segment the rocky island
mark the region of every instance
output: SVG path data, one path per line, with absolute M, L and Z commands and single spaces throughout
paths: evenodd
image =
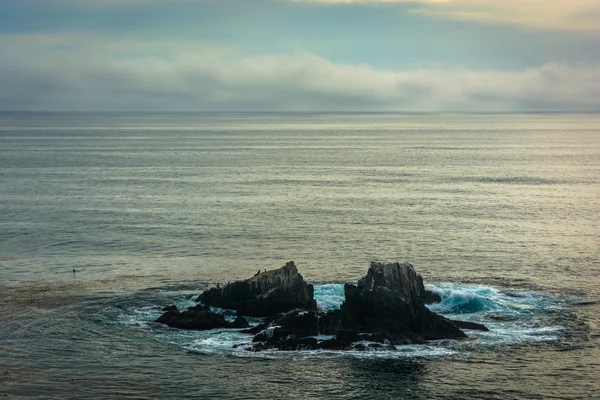
M 221 328 L 242 329 L 241 332 L 253 335 L 252 344 L 238 345 L 254 352 L 267 349 L 291 350 L 322 349 L 342 350 L 374 348 L 395 349 L 395 345 L 412 344 L 424 344 L 431 340 L 468 338 L 461 329 L 488 330 L 484 325 L 450 320 L 429 310 L 425 304 L 441 300 L 437 294 L 425 290 L 422 278 L 410 263 L 371 263 L 366 275 L 355 284 L 346 284 L 344 288 L 345 300 L 339 310 L 326 311 L 318 310 L 312 285 L 305 282 L 293 261 L 276 270 L 259 272 L 251 278 L 204 291 L 197 299 L 198 305 L 181 312 L 174 306 L 167 307 L 156 321 L 175 328 L 202 330 Z M 223 315 L 212 311 L 210 307 L 235 310 L 237 314 L 235 321 L 227 321 Z M 264 317 L 264 322 L 251 327 L 243 316 Z

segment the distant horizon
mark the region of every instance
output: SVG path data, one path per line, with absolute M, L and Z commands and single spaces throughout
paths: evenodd
M 167 114 L 322 114 L 326 115 L 339 114 L 366 114 L 364 115 L 375 114 L 420 115 L 442 115 L 446 114 L 453 115 L 529 115 L 540 114 L 544 115 L 563 114 L 600 114 L 600 110 L 594 111 L 401 111 L 379 110 L 362 111 L 342 110 L 338 111 L 334 110 L 329 111 L 307 110 L 261 110 L 257 111 L 249 110 L 146 110 L 16 110 L 0 110 L 2 114 L 14 113 L 65 114 L 63 113 L 82 114 L 128 114 L 154 114 L 158 113 Z

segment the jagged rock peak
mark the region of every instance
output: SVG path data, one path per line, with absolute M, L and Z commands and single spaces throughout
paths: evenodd
M 316 302 L 314 298 L 314 290 L 312 285 L 306 283 L 300 274 L 294 262 L 290 261 L 280 268 L 275 270 L 261 272 L 259 271 L 252 277 L 248 279 L 231 283 L 221 288 L 213 288 L 205 291 L 198 297 L 198 301 L 208 305 L 235 310 L 241 315 L 260 316 L 270 316 L 277 313 L 289 311 L 297 308 L 310 309 L 316 309 Z
M 273 270 L 261 272 L 260 271 L 251 278 L 247 280 L 255 287 L 259 288 L 264 285 L 271 286 L 276 285 L 285 287 L 283 288 L 291 287 L 300 283 L 304 282 L 302 275 L 298 271 L 297 267 L 293 261 L 289 261 L 281 268 Z
M 412 265 L 406 262 L 401 264 L 397 262 L 392 263 L 372 262 L 365 277 L 361 278 L 358 282 L 358 288 L 361 290 L 371 290 L 377 286 L 384 287 L 398 292 L 404 299 L 408 299 L 412 297 L 423 298 L 425 291 L 421 275 L 417 273 Z
M 368 270 L 367 275 L 359 280 L 357 285 L 346 284 L 344 288 L 345 294 L 345 300 L 341 307 L 342 322 L 346 330 L 373 333 L 384 333 L 392 343 L 399 344 L 403 342 L 410 342 L 450 338 L 467 337 L 463 332 L 446 319 L 432 312 L 425 307 L 424 300 L 425 291 L 422 278 L 410 263 L 388 263 L 372 262 Z

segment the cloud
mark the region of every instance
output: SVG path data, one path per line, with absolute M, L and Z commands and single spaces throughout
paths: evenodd
M 106 42 L 101 39 L 48 37 L 41 43 L 32 35 L 17 38 L 0 37 L 0 52 L 7 56 L 0 59 L 0 109 L 51 110 L 306 110 L 335 111 L 339 110 L 444 111 L 600 111 L 600 64 L 574 65 L 550 64 L 518 71 L 449 69 L 382 70 L 366 65 L 338 64 L 313 54 L 300 52 L 276 55 L 248 56 L 217 48 L 198 47 L 191 44 L 172 45 L 168 43 Z M 166 48 L 160 57 L 138 52 L 145 47 L 157 53 L 157 48 Z
M 354 4 L 385 5 L 402 4 L 412 12 L 426 17 L 498 24 L 514 24 L 531 29 L 569 30 L 600 33 L 600 0 L 594 0 L 262 0 L 220 0 L 220 2 L 232 8 L 242 5 L 269 8 L 273 2 L 288 3 L 310 3 L 326 5 L 350 5 Z M 214 3 L 218 0 L 57 0 L 19 0 L 19 4 L 27 4 L 31 7 L 44 6 L 74 7 L 78 8 L 101 7 L 119 8 L 128 7 L 139 7 L 160 4 L 176 7 Z
M 414 5 L 412 12 L 435 18 L 485 22 L 486 23 L 503 23 L 516 24 L 530 28 L 585 31 L 600 32 L 600 1 L 596 0 L 291 0 L 327 4 L 351 4 L 356 3 L 373 4 L 409 3 Z

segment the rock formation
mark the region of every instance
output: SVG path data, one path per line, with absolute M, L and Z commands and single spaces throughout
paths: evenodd
M 453 322 L 430 311 L 424 304 L 425 293 L 422 278 L 409 263 L 372 263 L 365 277 L 359 280 L 358 285 L 345 284 L 345 300 L 339 311 L 323 312 L 293 310 L 272 320 L 267 328 L 256 335 L 252 341 L 256 343 L 251 349 L 256 350 L 275 348 L 288 350 L 309 348 L 342 349 L 351 349 L 356 347 L 353 343 L 359 341 L 379 342 L 386 348 L 401 344 L 424 343 L 428 340 L 445 339 L 455 339 L 468 337 Z M 336 335 L 332 338 L 321 342 L 307 339 L 318 334 Z
M 310 310 L 316 310 L 316 302 L 313 296 L 313 286 L 305 282 L 303 278 L 298 272 L 296 265 L 292 261 L 287 263 L 280 269 L 258 273 L 252 278 L 231 283 L 221 288 L 213 288 L 203 292 L 197 300 L 207 305 L 228 309 L 236 310 L 239 315 L 243 315 L 259 317 L 265 317 L 299 308 Z
M 421 275 L 417 274 L 412 265 L 408 263 L 371 263 L 366 276 L 360 279 L 357 286 L 345 284 L 345 302 L 341 305 L 342 322 L 345 330 L 382 334 L 393 344 L 417 343 L 429 340 L 452 338 L 463 338 L 467 336 L 449 320 L 430 311 L 425 305 L 423 300 L 425 291 Z
M 340 309 L 326 312 L 317 310 L 312 285 L 306 283 L 292 261 L 279 269 L 255 274 L 252 278 L 204 291 L 197 299 L 203 303 L 182 312 L 171 306 L 164 309 L 165 313 L 156 321 L 176 328 L 191 329 L 235 328 L 244 333 L 255 335 L 251 345 L 241 345 L 250 350 L 257 351 L 268 349 L 292 350 L 307 349 L 357 350 L 376 349 L 395 349 L 395 345 L 425 343 L 430 340 L 445 339 L 458 339 L 468 337 L 460 328 L 486 330 L 485 326 L 474 323 L 449 320 L 429 310 L 424 303 L 431 301 L 439 301 L 439 295 L 425 291 L 422 278 L 409 263 L 372 263 L 365 277 L 361 278 L 356 285 L 345 284 L 345 300 Z M 209 306 L 236 310 L 238 315 L 234 322 L 226 321 L 223 315 L 212 312 Z M 265 317 L 261 324 L 251 327 L 242 315 Z

